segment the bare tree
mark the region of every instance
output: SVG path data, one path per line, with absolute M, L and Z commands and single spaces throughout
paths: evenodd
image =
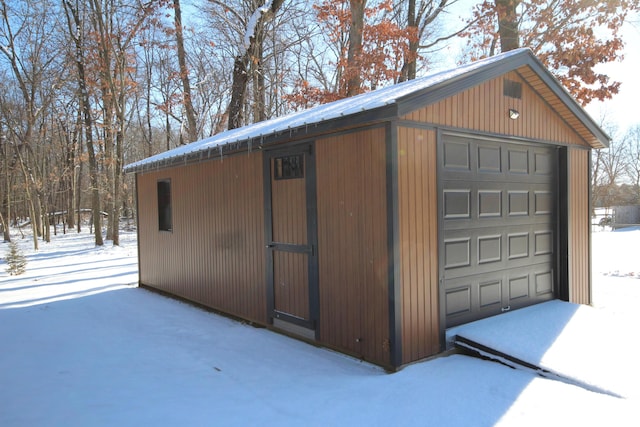
M 442 25 L 441 21 L 448 16 L 458 0 L 405 0 L 394 2 L 396 16 L 395 20 L 400 23 L 404 22 L 407 28 L 412 30 L 408 41 L 410 54 L 406 56 L 402 66 L 401 74 L 399 81 L 411 80 L 416 78 L 418 70 L 418 60 L 423 64 L 428 64 L 431 60 L 423 56 L 425 52 L 429 53 L 437 49 L 466 30 L 469 24 L 461 23 L 458 28 Z
M 176 41 L 176 47 L 180 71 L 180 79 L 182 83 L 183 93 L 183 101 L 187 122 L 187 128 L 188 142 L 192 142 L 198 139 L 196 115 L 193 105 L 191 91 L 191 87 L 189 75 L 189 69 L 187 65 L 186 54 L 184 44 L 182 16 L 180 0 L 173 0 L 174 18 Z
M 51 10 L 55 10 L 55 6 L 46 0 L 34 1 L 19 5 L 0 0 L 0 53 L 7 62 L 20 97 L 19 117 L 13 116 L 19 120 L 6 127 L 16 141 L 14 146 L 19 168 L 23 175 L 33 234 L 34 249 L 38 249 L 38 236 L 42 233 L 41 217 L 45 183 L 38 156 L 38 150 L 46 148 L 41 145 L 46 124 L 42 119 L 53 100 L 61 69 L 57 62 L 59 55 L 56 47 L 49 42 L 56 26 L 55 14 L 51 15 Z
M 613 139 L 609 147 L 605 149 L 594 150 L 592 161 L 592 194 L 594 202 L 593 206 L 612 206 L 619 203 L 619 198 L 618 185 L 622 183 L 627 167 L 627 146 L 625 143 L 624 138 L 620 136 L 617 125 L 608 122 L 603 118 L 601 121 L 601 125 Z
M 635 125 L 627 131 L 625 138 L 625 142 L 627 146 L 627 151 L 626 174 L 632 186 L 634 192 L 635 204 L 640 204 L 640 125 Z
M 12 160 L 13 151 L 10 147 L 6 137 L 4 131 L 0 129 L 0 154 L 2 157 L 2 178 L 4 182 L 0 190 L 1 197 L 0 200 L 0 226 L 2 227 L 3 239 L 6 243 L 11 241 L 10 229 L 13 180 L 11 179 L 15 174 L 13 171 L 15 167 Z
M 241 28 L 245 29 L 239 51 L 235 57 L 232 77 L 231 95 L 228 110 L 228 128 L 232 129 L 242 126 L 244 122 L 243 112 L 248 86 L 250 70 L 254 69 L 254 75 L 260 77 L 262 70 L 262 57 L 264 38 L 264 28 L 267 21 L 271 20 L 282 4 L 284 0 L 268 0 L 265 4 L 260 6 L 251 1 L 251 13 L 248 17 L 235 11 L 234 14 L 241 23 Z M 256 122 L 265 116 L 260 111 L 259 117 L 255 118 Z M 214 4 L 223 4 L 216 1 L 212 0 Z M 258 95 L 259 100 L 264 95 Z M 258 88 L 265 86 L 258 84 Z
M 80 101 L 86 146 L 87 150 L 92 201 L 92 219 L 96 246 L 104 245 L 101 223 L 101 207 L 98 164 L 96 157 L 92 130 L 94 123 L 85 64 L 86 58 L 84 10 L 81 5 L 85 3 L 78 0 L 64 0 L 63 5 L 65 10 L 67 21 L 68 35 L 72 42 L 75 49 L 73 56 L 77 73 L 78 96 Z

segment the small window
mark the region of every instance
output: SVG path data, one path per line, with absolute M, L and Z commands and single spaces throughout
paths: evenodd
M 172 220 L 171 197 L 171 181 L 168 180 L 157 181 L 158 214 L 159 231 L 172 231 Z
M 522 83 L 507 79 L 504 79 L 504 83 L 503 92 L 504 96 L 507 96 L 512 98 L 521 99 L 522 95 Z
M 274 179 L 278 180 L 302 178 L 304 177 L 304 154 L 296 154 L 298 155 L 293 155 L 274 158 Z

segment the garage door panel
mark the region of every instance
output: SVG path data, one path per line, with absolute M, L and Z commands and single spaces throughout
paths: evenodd
M 443 192 L 443 214 L 445 219 L 471 219 L 471 189 L 455 188 L 453 189 L 445 189 Z
M 533 159 L 533 171 L 534 175 L 539 176 L 543 176 L 552 177 L 554 173 L 555 169 L 555 160 L 554 155 L 547 150 L 543 151 L 535 150 L 534 148 Z
M 507 158 L 507 173 L 515 175 L 529 175 L 529 159 L 528 150 L 523 148 L 511 148 L 507 150 L 508 155 Z
M 465 286 L 461 286 L 448 290 L 446 294 L 446 312 L 447 316 L 454 316 L 459 317 L 471 313 L 472 304 L 471 299 L 471 292 L 472 284 L 468 284 Z
M 445 269 L 453 269 L 472 266 L 471 257 L 471 239 L 467 237 L 463 237 L 461 238 L 453 238 L 445 240 L 444 245 L 444 261 Z
M 453 230 L 463 228 L 475 228 L 500 225 L 522 225 L 536 223 L 543 223 L 547 224 L 553 221 L 555 198 L 552 188 L 548 185 L 537 185 L 518 183 L 492 182 L 475 182 L 469 183 L 457 181 L 447 181 L 444 186 L 441 199 L 442 205 L 443 224 L 445 230 Z
M 471 171 L 471 163 L 470 142 L 464 140 L 452 139 L 443 143 L 443 167 L 448 170 L 459 172 L 460 171 Z
M 516 275 L 509 278 L 508 284 L 509 296 L 509 303 L 513 304 L 515 300 L 522 298 L 528 298 L 530 289 L 529 288 L 529 275 Z
M 499 174 L 503 173 L 502 148 L 498 144 L 487 146 L 478 145 L 477 150 L 478 167 L 477 169 L 478 173 Z
M 498 234 L 492 235 L 484 235 L 478 237 L 478 258 L 477 260 L 478 264 L 483 264 L 501 262 L 503 258 L 502 255 L 502 235 Z
M 534 210 L 533 214 L 537 216 L 544 215 L 550 215 L 553 213 L 554 199 L 553 192 L 548 190 L 542 190 L 540 191 L 534 191 Z
M 478 318 L 498 314 L 503 312 L 503 307 L 504 295 L 506 291 L 505 280 L 508 277 L 506 272 L 503 271 L 499 272 L 491 272 L 449 281 L 445 290 L 446 313 L 449 327 L 475 320 Z
M 448 328 L 482 318 L 525 307 L 537 303 L 547 301 L 554 298 L 552 278 L 553 270 L 545 270 L 544 266 L 533 267 L 528 273 L 511 270 L 492 272 L 450 280 L 445 291 L 446 314 Z
M 536 296 L 548 295 L 553 293 L 554 289 L 553 284 L 553 270 L 543 271 L 534 273 L 535 285 L 535 290 Z
M 528 258 L 530 254 L 529 247 L 529 232 L 523 232 L 519 231 L 512 233 L 507 233 L 507 259 L 511 261 L 516 260 L 522 258 Z
M 481 189 L 477 189 L 478 199 L 477 203 L 478 207 L 478 218 L 483 219 L 502 218 L 503 213 L 502 209 L 503 203 L 502 201 L 503 197 L 503 190 L 496 188 L 487 188 L 486 186 Z
M 536 264 L 553 262 L 553 234 L 551 230 L 541 229 L 534 224 L 524 228 L 518 225 L 506 227 L 502 226 L 460 230 L 451 230 L 447 232 L 447 237 L 443 243 L 444 268 L 447 278 L 461 277 L 496 270 L 501 270 L 511 268 L 521 268 Z
M 501 309 L 502 295 L 502 280 L 498 279 L 493 279 L 491 280 L 479 282 L 479 309 L 482 310 L 492 309 L 499 310 Z
M 529 216 L 529 190 L 509 190 L 508 192 L 507 215 L 511 217 L 516 216 Z
M 553 252 L 553 232 L 550 230 L 540 230 L 534 232 L 534 245 L 533 250 L 535 256 L 540 257 L 544 255 L 551 255 Z
M 556 192 L 555 191 L 556 151 L 553 147 L 478 140 L 467 138 L 446 136 L 442 144 L 443 154 L 440 158 L 442 243 L 443 290 L 445 294 L 447 325 L 451 326 L 550 299 L 554 297 L 554 269 Z

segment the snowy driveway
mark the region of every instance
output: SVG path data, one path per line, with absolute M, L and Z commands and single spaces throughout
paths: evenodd
M 526 366 L 536 367 L 548 377 L 566 381 L 597 392 L 628 398 L 640 398 L 640 369 L 635 346 L 629 338 L 629 325 L 620 324 L 617 319 L 600 310 L 591 307 L 554 300 L 512 312 L 466 324 L 448 331 L 448 336 L 455 336 L 459 346 L 476 349 L 499 360 L 519 361 Z

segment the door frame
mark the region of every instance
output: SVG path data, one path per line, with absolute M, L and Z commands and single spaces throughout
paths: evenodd
M 315 141 L 306 141 L 301 143 L 265 150 L 263 156 L 264 207 L 265 215 L 265 242 L 267 301 L 267 314 L 271 325 L 280 320 L 295 325 L 291 332 L 308 337 L 310 332 L 317 340 L 319 335 L 319 290 L 317 236 L 317 202 L 315 152 Z M 297 154 L 304 154 L 304 170 L 307 222 L 307 247 L 302 250 L 297 250 L 288 244 L 279 244 L 273 241 L 272 185 L 273 173 L 271 167 L 272 159 L 276 157 Z M 273 251 L 278 248 L 286 250 L 308 254 L 308 273 L 309 317 L 307 321 L 275 310 Z M 298 333 L 295 327 L 305 328 Z

